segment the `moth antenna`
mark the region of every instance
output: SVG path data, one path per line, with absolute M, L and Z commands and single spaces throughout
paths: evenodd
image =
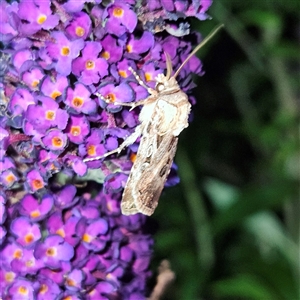
M 166 60 L 167 72 L 166 77 L 168 80 L 171 76 L 173 70 L 172 65 L 171 59 L 169 54 L 166 52 L 164 52 Z
M 107 103 L 108 100 L 102 95 L 100 93 L 96 92 L 95 95 L 97 96 L 102 100 Z
M 188 56 L 180 66 L 175 73 L 173 77 L 176 78 L 177 76 L 180 72 L 184 66 L 198 50 L 199 50 L 214 36 L 223 26 L 224 28 L 224 24 L 221 24 L 212 31 L 207 37 L 202 40 L 200 44 L 196 46 L 196 47 Z
M 146 89 L 147 89 L 148 93 L 151 94 L 152 89 L 147 86 L 142 80 L 139 75 L 135 72 L 131 66 L 128 67 L 128 68 L 132 73 L 136 79 L 138 83 Z

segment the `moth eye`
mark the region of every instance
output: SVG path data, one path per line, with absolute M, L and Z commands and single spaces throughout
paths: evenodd
M 156 86 L 156 90 L 159 92 L 163 90 L 165 87 L 163 83 L 158 83 Z

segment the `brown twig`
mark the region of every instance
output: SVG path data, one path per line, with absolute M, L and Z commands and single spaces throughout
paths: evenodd
M 167 260 L 163 260 L 160 265 L 158 269 L 159 274 L 158 274 L 157 278 L 157 282 L 150 296 L 147 300 L 159 300 L 164 294 L 168 287 L 175 279 L 175 273 L 171 270 L 169 261 Z

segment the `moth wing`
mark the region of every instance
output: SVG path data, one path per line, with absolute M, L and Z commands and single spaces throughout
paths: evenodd
M 138 213 L 139 213 L 139 211 L 136 206 L 135 203 L 133 193 L 133 187 L 132 180 L 129 180 L 128 178 L 128 180 L 123 193 L 121 205 L 121 210 L 123 215 L 132 215 Z
M 187 95 L 181 91 L 174 93 L 171 97 L 167 95 L 162 96 L 157 105 L 158 106 L 156 112 L 161 115 L 160 122 L 157 122 L 157 127 L 156 125 L 157 130 L 161 135 L 167 133 L 173 133 L 174 136 L 178 136 L 182 130 L 188 126 L 188 119 L 190 112 L 191 104 L 189 103 Z
M 137 195 L 134 200 L 136 208 L 142 213 L 151 216 L 158 204 L 159 198 L 163 189 L 172 165 L 173 161 L 176 151 L 177 146 L 178 138 L 171 135 L 164 135 L 161 139 L 157 152 L 153 153 L 151 165 L 155 165 L 155 168 L 145 166 L 145 167 L 134 189 L 134 193 Z
M 136 199 L 138 195 L 135 188 L 136 182 L 140 181 L 140 175 L 142 171 L 143 173 L 144 168 L 150 164 L 149 159 L 147 161 L 147 152 L 149 155 L 149 151 L 155 151 L 157 150 L 152 148 L 157 144 L 152 140 L 156 137 L 152 136 L 147 137 L 143 136 L 141 138 L 139 147 L 136 158 L 131 170 L 129 177 L 125 186 L 122 198 L 121 207 L 122 214 L 127 215 L 135 214 L 140 212 L 136 206 Z M 152 150 L 148 148 L 151 144 Z

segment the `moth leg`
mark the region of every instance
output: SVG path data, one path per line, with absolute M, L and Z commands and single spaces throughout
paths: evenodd
M 88 158 L 83 159 L 83 162 L 86 162 L 98 160 L 106 157 L 111 155 L 115 153 L 119 153 L 118 154 L 126 147 L 134 143 L 141 134 L 143 129 L 142 126 L 143 125 L 138 125 L 133 133 L 127 137 L 119 147 L 100 156 Z

